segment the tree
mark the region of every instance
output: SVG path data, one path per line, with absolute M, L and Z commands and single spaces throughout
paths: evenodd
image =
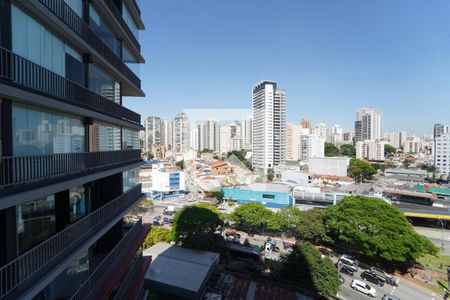
M 360 182 L 364 180 L 362 179 L 366 179 L 369 178 L 376 173 L 375 169 L 367 162 L 359 159 L 353 158 L 350 161 L 348 171 L 348 176 L 349 176 L 355 179 L 355 181 Z
M 295 283 L 297 285 L 306 289 L 313 289 L 318 293 L 324 296 L 335 296 L 339 289 L 340 283 L 337 269 L 328 257 L 322 258 L 320 253 L 314 246 L 309 243 L 305 243 L 301 244 L 296 244 L 293 249 L 292 253 L 282 260 L 282 266 L 280 272 L 280 277 L 285 280 Z
M 394 146 L 387 144 L 385 144 L 384 149 L 384 153 L 385 157 L 390 157 L 394 156 L 397 151 L 397 150 Z
M 179 160 L 181 161 L 176 162 L 176 166 L 182 170 L 184 170 L 185 166 L 184 160 Z
M 430 165 L 426 167 L 427 172 L 429 173 L 433 173 L 432 178 L 435 179 L 436 175 L 437 169 L 435 165 Z
M 207 148 L 203 149 L 200 153 L 200 154 L 207 153 L 213 153 L 213 150 Z
M 328 157 L 332 157 L 339 156 L 340 152 L 338 148 L 332 143 L 325 142 L 325 156 Z
M 152 227 L 150 231 L 147 235 L 144 241 L 143 246 L 144 249 L 150 248 L 150 247 L 159 242 L 170 242 L 170 230 L 166 228 L 162 227 L 158 227 L 154 226 L 156 227 Z
M 335 206 L 327 207 L 325 211 L 325 222 L 329 237 L 340 245 L 357 252 L 364 257 L 371 258 L 375 258 L 387 264 L 398 263 L 406 265 L 413 263 L 416 259 L 425 254 L 433 254 L 437 253 L 437 248 L 429 240 L 415 232 L 412 226 L 407 220 L 405 216 L 395 207 L 386 203 L 382 199 L 360 196 L 355 196 L 351 197 L 345 197 Z
M 220 191 L 213 191 L 205 192 L 206 196 L 213 198 L 215 198 L 218 202 L 222 202 L 223 200 L 224 195 L 223 190 L 218 190 Z
M 270 167 L 267 171 L 267 178 L 270 183 L 273 179 L 274 177 L 274 170 L 271 168 Z
M 356 155 L 356 149 L 353 145 L 347 144 L 345 144 L 340 147 L 340 155 L 350 157 L 355 157 Z
M 239 224 L 248 223 L 255 226 L 258 226 L 266 224 L 270 221 L 274 222 L 273 215 L 274 213 L 270 210 L 264 207 L 264 205 L 258 202 L 247 202 L 237 207 L 231 215 L 232 219 Z
M 252 163 L 248 160 L 246 159 L 247 151 L 244 149 L 242 149 L 238 151 L 236 150 L 231 151 L 227 153 L 227 158 L 228 158 L 233 155 L 237 157 L 250 171 L 253 171 Z
M 220 252 L 224 245 L 224 241 L 221 232 L 224 224 L 222 215 L 217 208 L 204 203 L 201 203 L 193 206 L 189 206 L 178 212 L 176 214 L 173 221 L 172 233 L 175 241 L 184 247 L 194 249 Z
M 324 238 L 326 233 L 325 230 L 324 215 L 323 211 L 317 209 L 314 209 L 302 212 L 301 213 L 301 217 L 298 222 L 295 228 L 298 235 L 301 239 L 317 242 Z

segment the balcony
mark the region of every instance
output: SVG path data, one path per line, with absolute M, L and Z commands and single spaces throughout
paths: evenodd
M 109 115 L 116 118 L 140 124 L 140 115 L 100 95 L 95 93 L 84 87 L 44 68 L 22 57 L 17 55 L 6 49 L 0 47 L 0 79 L 3 83 L 19 87 L 25 89 L 68 103 Z
M 108 8 L 120 24 L 121 26 L 125 31 L 127 35 L 128 35 L 139 52 L 141 51 L 141 47 L 139 42 L 131 31 L 128 25 L 123 18 L 121 13 L 112 0 L 104 0 L 104 2 Z
M 82 176 L 101 171 L 133 163 L 142 162 L 140 150 L 127 150 L 123 151 L 90 152 L 76 153 L 66 153 L 36 156 L 14 157 L 4 157 L 0 158 L 0 195 L 32 188 L 34 187 Z
M 118 56 L 114 54 L 111 50 L 91 29 L 87 23 L 83 20 L 62 0 L 37 0 L 47 8 L 65 24 L 81 37 L 85 42 L 93 48 L 103 57 L 122 73 L 134 86 L 140 89 L 141 85 L 140 79 L 132 72 Z
M 121 276 L 126 270 L 142 243 L 142 242 L 149 230 L 149 226 L 142 226 L 142 220 L 139 220 L 96 268 L 90 272 L 90 275 L 70 299 L 75 300 L 93 299 L 97 300 L 108 299 L 111 293 Z
M 66 228 L 4 266 L 0 268 L 0 298 L 7 296 L 13 298 L 17 298 L 43 276 L 49 272 L 66 258 L 70 254 L 87 241 L 104 226 L 118 217 L 126 213 L 132 205 L 142 198 L 141 185 L 138 185 L 125 193 Z M 137 234 L 139 228 L 135 225 L 127 235 L 121 242 L 129 240 L 133 234 Z

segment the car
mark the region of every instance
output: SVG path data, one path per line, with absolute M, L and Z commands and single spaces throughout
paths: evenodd
M 354 273 L 353 269 L 349 266 L 345 264 L 342 264 L 340 268 L 340 272 L 346 274 L 353 277 Z
M 168 219 L 167 219 L 163 221 L 165 225 L 171 224 L 170 223 Z
M 400 298 L 392 294 L 384 294 L 384 297 L 383 295 L 382 300 L 400 300 Z
M 355 290 L 356 290 L 369 296 L 375 298 L 377 294 L 375 288 L 372 287 L 367 284 L 363 281 L 355 279 L 353 279 L 350 286 Z
M 363 271 L 360 276 L 361 276 L 363 279 L 376 284 L 382 287 L 385 285 L 385 280 L 380 277 L 377 275 L 369 271 Z
M 154 221 L 153 224 L 153 226 L 160 226 L 160 223 L 158 221 Z
M 339 259 L 338 263 L 342 264 L 340 265 L 345 265 L 353 270 L 353 272 L 357 272 L 358 271 L 358 267 L 355 265 L 350 263 L 348 260 L 344 259 Z
M 331 256 L 331 257 L 333 256 L 333 252 L 330 250 L 326 248 L 322 247 L 321 247 L 318 249 L 320 253 L 326 256 Z
M 347 255 L 343 254 L 345 255 L 341 255 L 340 260 L 346 261 L 347 263 L 348 264 L 356 266 L 358 266 L 359 262 L 358 260 L 353 257 L 349 255 Z

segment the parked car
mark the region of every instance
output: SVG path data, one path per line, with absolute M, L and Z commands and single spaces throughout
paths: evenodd
M 355 290 L 356 290 L 369 296 L 375 298 L 377 294 L 375 289 L 364 282 L 356 279 L 353 279 L 351 283 L 351 287 Z
M 394 295 L 390 294 L 384 294 L 384 297 L 383 295 L 382 300 L 400 300 L 400 298 Z
M 360 276 L 363 278 L 363 279 L 376 284 L 380 286 L 381 287 L 385 285 L 385 280 L 380 277 L 377 275 L 369 271 L 363 271 Z
M 359 262 L 358 260 L 353 257 L 349 255 L 344 255 L 346 254 L 342 255 L 341 254 L 340 260 L 342 260 L 346 262 L 348 264 L 358 266 Z
M 153 224 L 153 226 L 160 226 L 160 223 L 158 221 L 154 221 Z
M 339 259 L 338 263 L 340 263 L 342 265 L 346 265 L 347 267 L 352 269 L 354 273 L 358 271 L 358 267 L 347 260 L 345 259 Z
M 345 283 L 345 278 L 343 276 L 339 275 L 339 280 L 341 284 Z
M 326 248 L 322 247 L 321 247 L 318 249 L 320 253 L 326 256 L 328 256 L 332 257 L 333 255 L 333 251 L 330 250 Z
M 353 276 L 354 275 L 354 271 L 350 266 L 343 264 L 342 264 L 340 268 L 340 272 L 346 274 L 350 276 Z
M 392 286 L 398 286 L 399 280 L 397 277 L 392 274 L 389 274 L 385 271 L 379 268 L 373 267 L 372 267 L 370 271 L 374 274 L 379 276 L 380 277 L 385 280 L 385 282 L 391 285 Z

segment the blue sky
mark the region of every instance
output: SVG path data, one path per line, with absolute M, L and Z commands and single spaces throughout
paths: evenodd
M 251 108 L 251 87 L 262 79 L 274 80 L 288 92 L 288 121 L 297 122 L 303 117 L 311 119 L 313 123 L 324 122 L 330 126 L 337 123 L 348 129 L 352 128 L 356 110 L 360 105 L 384 110 L 384 131 L 405 129 L 420 134 L 430 132 L 434 122 L 450 123 L 450 1 L 446 0 L 235 0 L 143 0 L 142 14 L 147 30 L 141 33 L 140 38 L 147 63 L 141 67 L 142 86 L 147 97 L 127 99 L 124 104 L 140 113 L 143 117 L 154 115 L 169 119 L 184 108 Z

